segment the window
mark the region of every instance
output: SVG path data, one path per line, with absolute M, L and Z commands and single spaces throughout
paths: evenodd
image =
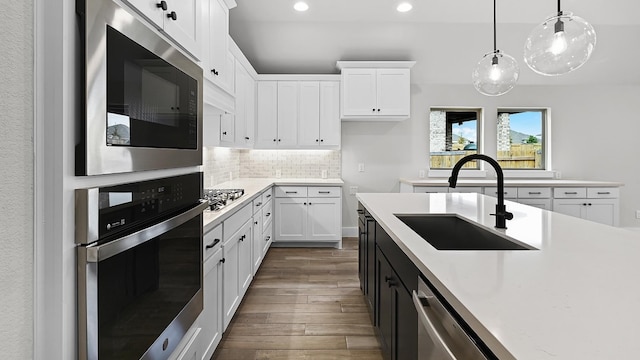
M 544 170 L 546 161 L 545 146 L 547 140 L 545 134 L 547 112 L 543 109 L 498 109 L 497 124 L 497 159 L 503 169 L 515 169 L 519 170 L 528 169 L 540 169 Z
M 464 156 L 477 153 L 480 146 L 479 139 L 480 117 L 481 109 L 447 108 L 432 108 L 430 112 L 430 169 L 450 169 Z M 476 161 L 471 161 L 462 166 L 466 168 L 478 169 L 479 165 Z

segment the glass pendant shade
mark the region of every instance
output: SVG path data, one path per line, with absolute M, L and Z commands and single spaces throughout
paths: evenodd
M 483 58 L 479 61 L 473 71 L 472 76 L 474 87 L 481 93 L 488 96 L 497 96 L 505 94 L 515 86 L 519 76 L 519 68 L 517 62 L 513 57 L 498 50 L 485 54 Z
M 580 17 L 575 16 L 569 12 L 561 12 L 550 17 L 544 22 L 533 29 L 525 43 L 524 52 L 524 60 L 531 69 L 537 73 L 549 76 L 555 76 L 565 74 L 579 68 L 590 58 L 596 43 L 596 34 L 593 26 Z

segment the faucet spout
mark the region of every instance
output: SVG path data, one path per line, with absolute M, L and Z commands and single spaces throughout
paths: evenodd
M 483 160 L 490 164 L 495 169 L 497 176 L 497 193 L 498 201 L 495 214 L 490 214 L 496 217 L 496 228 L 505 229 L 506 227 L 506 220 L 510 220 L 513 219 L 513 214 L 507 211 L 504 202 L 504 177 L 502 169 L 496 160 L 484 154 L 471 154 L 460 159 L 454 166 L 452 170 L 452 173 L 448 180 L 451 188 L 455 188 L 457 184 L 458 175 L 464 164 L 470 161 L 477 160 Z

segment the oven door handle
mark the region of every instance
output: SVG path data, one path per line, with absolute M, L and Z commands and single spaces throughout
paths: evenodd
M 86 263 L 97 263 L 157 237 L 181 225 L 199 215 L 209 206 L 208 201 L 201 199 L 199 204 L 180 214 L 136 232 L 122 237 L 104 244 L 94 244 L 86 246 Z
M 415 289 L 412 294 L 413 300 L 421 325 L 426 331 L 428 335 L 432 340 L 435 346 L 440 348 L 444 360 L 456 360 L 456 357 L 446 343 L 434 323 L 438 319 L 432 319 L 429 314 L 426 308 L 431 307 L 429 300 L 434 301 L 436 297 L 426 295 L 421 292 L 419 296 Z

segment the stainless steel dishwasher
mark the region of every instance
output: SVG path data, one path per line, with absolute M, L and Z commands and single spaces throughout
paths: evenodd
M 418 290 L 413 292 L 413 301 L 418 314 L 418 360 L 474 360 L 479 359 L 484 360 L 489 359 L 470 336 L 446 308 L 420 276 L 418 276 Z

